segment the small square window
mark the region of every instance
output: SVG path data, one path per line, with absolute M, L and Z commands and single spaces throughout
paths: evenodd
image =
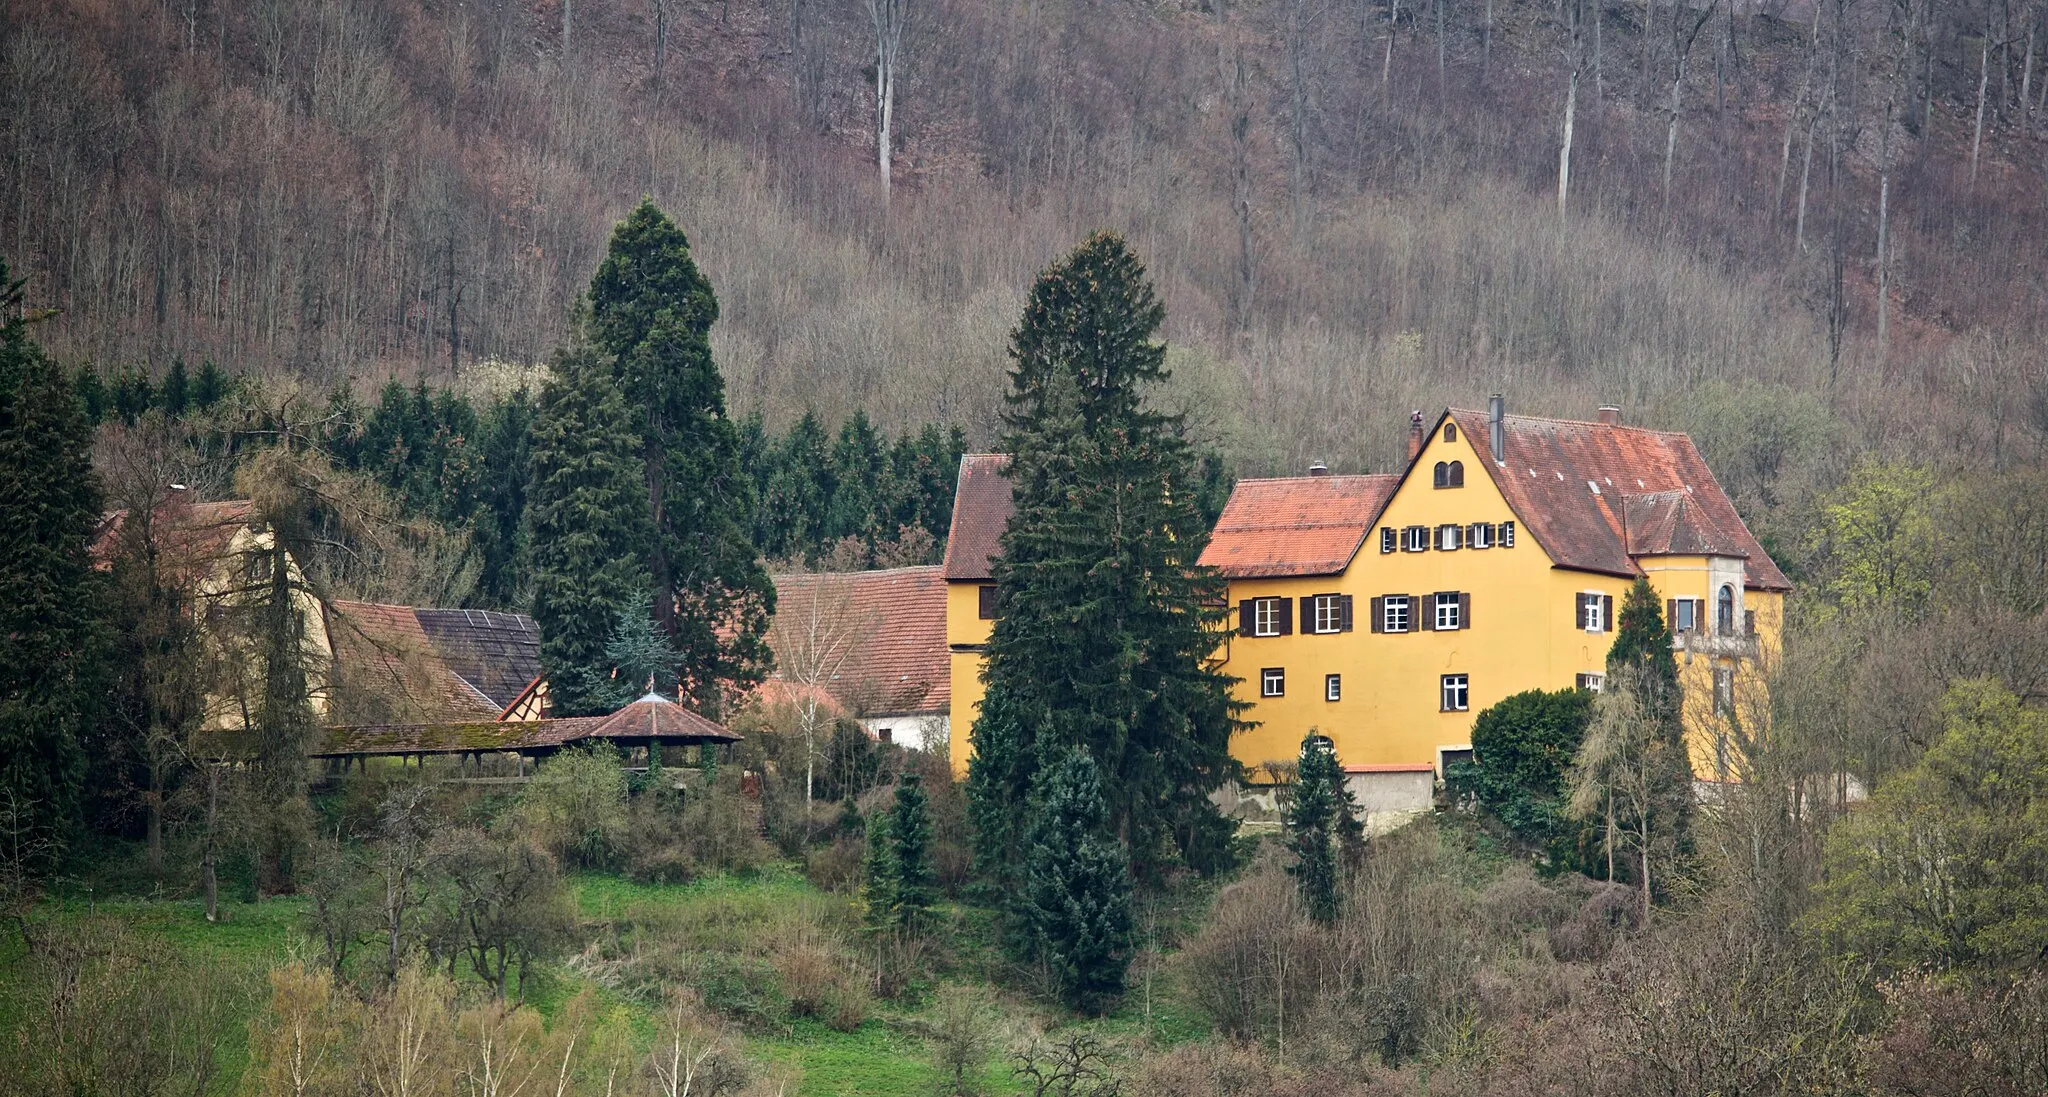
M 1396 530 L 1392 527 L 1382 527 L 1380 531 L 1380 550 L 1384 555 L 1396 552 L 1398 535 Z
M 893 728 L 879 728 L 876 733 L 878 741 L 885 744 L 893 742 Z
M 1389 633 L 1404 633 L 1411 630 L 1411 614 L 1410 597 L 1403 595 L 1385 596 L 1382 601 L 1383 617 L 1382 631 Z
M 1430 545 L 1430 531 L 1429 527 L 1417 525 L 1406 527 L 1404 531 L 1404 550 L 1410 552 L 1418 552 L 1427 551 Z
M 1483 549 L 1492 547 L 1494 526 L 1490 523 L 1472 523 L 1466 530 L 1466 547 L 1474 549 Z
M 1326 701 L 1335 702 L 1341 700 L 1341 676 L 1337 674 L 1327 674 L 1325 678 L 1325 693 Z
M 1285 673 L 1284 668 L 1264 668 L 1261 672 L 1261 696 L 1270 698 L 1284 696 L 1285 682 Z
M 1580 689 L 1595 693 L 1600 693 L 1604 685 L 1604 673 L 1581 673 L 1576 676 L 1576 686 Z
M 1462 628 L 1462 607 L 1460 595 L 1456 593 L 1439 593 L 1434 595 L 1434 626 L 1437 631 L 1456 631 Z
M 1698 600 L 1691 598 L 1674 599 L 1671 627 L 1674 632 L 1692 632 L 1698 630 Z
M 1469 686 L 1467 674 L 1441 675 L 1441 710 L 1447 712 L 1467 711 L 1469 707 Z

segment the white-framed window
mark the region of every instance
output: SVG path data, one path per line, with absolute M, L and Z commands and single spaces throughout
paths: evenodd
M 1604 686 L 1604 673 L 1592 673 L 1581 673 L 1576 676 L 1576 686 L 1580 689 L 1595 693 L 1601 692 Z
M 1381 527 L 1380 532 L 1380 551 L 1384 554 L 1390 554 L 1396 551 L 1398 540 L 1398 532 L 1392 527 Z
M 1282 634 L 1282 615 L 1284 611 L 1281 598 L 1261 598 L 1253 600 L 1253 624 L 1252 635 L 1262 637 L 1274 637 Z
M 1611 614 L 1612 597 L 1598 592 L 1582 592 L 1576 595 L 1578 627 L 1589 633 L 1602 633 L 1610 631 L 1612 623 L 1609 619 Z
M 1410 631 L 1413 626 L 1411 601 L 1408 595 L 1387 595 L 1382 600 L 1382 631 L 1389 633 L 1404 633 Z
M 1463 628 L 1462 597 L 1457 593 L 1438 593 L 1432 596 L 1434 603 L 1434 628 L 1438 631 L 1455 631 Z
M 1285 668 L 1270 667 L 1261 669 L 1261 696 L 1271 698 L 1284 696 L 1285 684 Z
M 1455 524 L 1447 524 L 1436 527 L 1436 548 L 1441 551 L 1454 551 L 1461 547 L 1463 531 L 1463 526 Z
M 1341 675 L 1332 673 L 1325 676 L 1325 701 L 1334 702 L 1341 700 Z
M 1678 598 L 1672 600 L 1670 627 L 1674 633 L 1681 633 L 1698 631 L 1700 624 L 1699 608 L 1701 600 L 1694 598 Z
M 1403 547 L 1406 552 L 1418 552 L 1427 551 L 1430 545 L 1430 528 L 1425 526 L 1416 525 L 1403 528 Z
M 1467 528 L 1466 541 L 1466 547 L 1474 549 L 1484 549 L 1492 547 L 1494 539 L 1494 526 L 1490 523 L 1481 522 L 1472 524 Z
M 1468 676 L 1463 674 L 1447 674 L 1440 677 L 1440 694 L 1441 710 L 1447 712 L 1467 711 L 1469 707 L 1469 685 Z
M 1734 635 L 1736 630 L 1736 597 L 1732 585 L 1723 585 L 1718 593 L 1717 607 L 1716 634 L 1721 635 Z
M 1515 548 L 1516 523 L 1512 521 L 1498 523 L 1496 530 L 1496 544 L 1502 548 Z
M 1319 634 L 1332 634 L 1345 631 L 1348 625 L 1347 596 L 1336 594 L 1311 595 L 1310 625 L 1312 632 Z

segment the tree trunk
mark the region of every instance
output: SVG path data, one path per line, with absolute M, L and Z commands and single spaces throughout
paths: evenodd
M 1649 806 L 1646 796 L 1642 808 L 1643 817 L 1640 831 L 1641 843 L 1639 851 L 1639 859 L 1641 879 L 1641 908 L 1644 927 L 1648 925 L 1652 908 L 1651 847 L 1651 827 Z
M 1814 144 L 1814 124 L 1809 121 L 1806 131 L 1798 197 L 1795 233 L 1795 249 L 1800 252 L 1805 251 L 1804 232 L 1807 215 L 1811 164 Z
M 1880 199 L 1877 244 L 1876 334 L 1879 353 L 1882 354 L 1887 344 L 1888 334 L 1888 239 L 1889 156 L 1887 156 L 1880 172 Z
M 571 54 L 571 43 L 574 0 L 562 0 L 561 49 L 565 68 Z
M 1483 86 L 1490 78 L 1490 64 L 1491 44 L 1494 31 L 1494 0 L 1486 0 L 1482 38 L 1482 53 L 1481 82 Z
M 1985 114 L 1988 85 L 1988 61 L 1990 41 L 1990 33 L 1987 26 L 1981 45 L 1980 58 L 1980 76 L 1975 114 L 1969 181 L 1972 194 L 1977 181 Z
M 1568 195 L 1570 178 L 1571 156 L 1574 138 L 1576 99 L 1579 77 L 1578 65 L 1573 64 L 1569 77 L 1567 98 L 1562 128 L 1562 137 L 1559 158 L 1558 187 L 1558 206 L 1561 223 L 1566 217 L 1568 210 Z
M 1387 24 L 1387 36 L 1383 61 L 1382 78 L 1382 87 L 1383 93 L 1388 87 L 1390 82 L 1391 62 L 1398 25 L 1398 14 L 1399 0 L 1390 0 Z
M 209 847 L 202 858 L 202 879 L 206 922 L 211 923 L 218 921 L 218 893 L 214 851 Z

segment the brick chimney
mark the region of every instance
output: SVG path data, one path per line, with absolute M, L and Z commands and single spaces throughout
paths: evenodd
M 1423 447 L 1424 427 L 1423 412 L 1417 408 L 1411 415 L 1407 452 L 1407 458 L 1412 463 L 1418 455 Z
M 1603 404 L 1598 407 L 1597 418 L 1599 423 L 1610 426 L 1619 426 L 1622 422 L 1622 411 L 1618 405 L 1610 404 Z

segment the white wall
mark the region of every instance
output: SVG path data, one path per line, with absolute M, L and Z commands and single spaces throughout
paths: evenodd
M 950 717 L 945 712 L 901 715 L 864 717 L 858 721 L 870 735 L 912 749 L 945 750 L 950 740 Z

